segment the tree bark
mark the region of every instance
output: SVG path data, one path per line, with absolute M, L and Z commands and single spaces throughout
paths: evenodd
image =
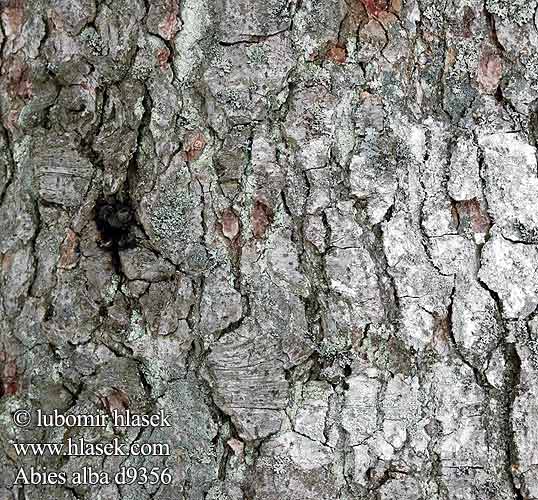
M 0 500 L 34 499 L 335 500 L 405 500 L 538 499 L 538 319 L 538 179 L 536 146 L 538 89 L 536 0 L 435 0 L 0 0 Z M 66 456 L 16 451 L 17 443 L 66 443 L 69 438 L 94 443 L 169 444 L 170 456 L 102 455 Z M 108 415 L 128 409 L 133 414 L 169 416 L 172 426 L 39 427 L 37 414 Z M 113 476 L 123 467 L 169 470 L 171 483 L 122 484 Z M 65 485 L 20 480 L 20 471 L 45 471 L 66 475 Z M 107 484 L 74 484 L 73 475 L 85 467 L 111 475 Z M 15 426 L 14 413 L 28 409 L 35 420 L 26 428 Z

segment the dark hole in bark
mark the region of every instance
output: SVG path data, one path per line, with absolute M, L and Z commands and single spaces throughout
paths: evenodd
M 133 209 L 131 207 L 129 202 L 121 201 L 111 198 L 97 200 L 95 211 L 95 219 L 97 227 L 101 237 L 100 246 L 114 250 L 135 247 L 135 241 L 133 228 L 136 223 Z
M 98 243 L 101 247 L 110 251 L 112 255 L 112 263 L 116 272 L 122 274 L 119 252 L 121 250 L 135 247 L 136 243 L 135 229 L 136 223 L 135 213 L 128 198 L 124 200 L 109 197 L 100 199 L 96 202 L 95 211 L 95 220 L 97 228 L 100 234 L 100 240 Z

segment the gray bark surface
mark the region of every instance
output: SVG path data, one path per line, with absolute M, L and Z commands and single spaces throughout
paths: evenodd
M 538 172 L 537 168 L 538 36 L 535 0 L 0 0 L 0 499 L 129 500 L 527 500 L 538 499 Z M 40 467 L 70 473 L 86 466 L 113 473 L 121 466 L 170 468 L 171 485 L 13 485 L 20 468 Z M 19 408 L 77 415 L 127 409 L 134 413 L 170 415 L 173 427 L 19 429 L 11 419 Z M 169 443 L 170 457 L 91 457 L 17 456 L 13 442 L 65 442 L 69 436 L 103 444 L 117 437 L 123 442 Z

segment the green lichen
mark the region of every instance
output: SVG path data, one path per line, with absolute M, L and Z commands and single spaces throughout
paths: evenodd
M 225 77 L 229 73 L 230 73 L 233 67 L 233 64 L 228 55 L 221 49 L 216 51 L 213 59 L 212 66 L 216 70 L 219 77 Z
M 523 77 L 528 81 L 531 82 L 531 88 L 536 91 L 538 88 L 538 56 L 533 53 L 529 54 L 521 55 L 521 62 L 524 69 Z M 518 79 L 519 75 L 514 75 L 514 79 Z
M 266 64 L 268 62 L 268 58 L 265 50 L 263 46 L 257 44 L 248 47 L 246 52 L 249 64 L 253 64 L 260 65 Z
M 13 154 L 13 158 L 16 164 L 19 164 L 29 157 L 32 141 L 30 136 L 24 136 L 21 140 L 15 143 L 14 148 Z
M 180 239 L 181 241 L 186 240 L 187 235 L 185 231 L 185 218 L 193 206 L 192 200 L 187 192 L 178 192 L 171 189 L 165 189 L 160 196 L 160 203 L 154 209 L 151 214 L 151 223 L 159 239 L 167 239 L 171 238 Z
M 293 462 L 289 456 L 285 455 L 277 455 L 272 457 L 265 457 L 261 458 L 259 462 L 261 466 L 272 470 L 277 475 L 285 474 L 289 471 L 292 466 Z
M 207 495 L 207 500 L 231 500 L 231 498 L 224 490 L 222 486 L 223 485 L 215 485 L 215 486 L 211 488 Z
M 536 10 L 537 2 L 535 1 L 521 0 L 487 0 L 486 5 L 489 12 L 507 20 L 512 21 L 521 26 L 527 23 L 532 19 Z
M 112 277 L 109 284 L 105 287 L 103 294 L 103 298 L 106 305 L 111 305 L 113 301 L 120 284 L 120 280 L 119 276 L 115 274 Z
M 82 31 L 80 37 L 83 42 L 86 46 L 88 50 L 91 54 L 95 56 L 99 56 L 103 54 L 103 44 L 102 40 L 100 36 L 95 29 L 91 28 L 87 28 Z
M 227 89 L 223 89 L 218 91 L 216 96 L 219 101 L 226 104 L 232 108 L 236 110 L 240 110 L 248 107 L 248 96 L 245 95 L 245 93 L 232 88 Z
M 346 357 L 348 353 L 349 349 L 349 342 L 345 335 L 340 339 L 336 339 L 336 342 L 325 339 L 317 346 L 317 350 L 320 356 L 324 359 L 329 361 L 333 361 L 342 357 L 342 356 Z
M 144 336 L 146 332 L 144 324 L 144 320 L 142 314 L 138 310 L 134 309 L 131 313 L 129 329 L 128 338 L 129 341 L 133 342 Z
M 479 46 L 476 39 L 470 40 L 464 39 L 466 40 L 460 40 L 455 47 L 457 56 L 451 72 L 458 74 L 460 79 L 466 79 L 468 74 L 474 76 L 476 75 L 480 57 Z
M 143 61 L 137 59 L 133 65 L 131 69 L 131 74 L 134 79 L 139 81 L 143 81 L 147 80 L 150 76 L 152 71 L 152 67 L 151 67 Z

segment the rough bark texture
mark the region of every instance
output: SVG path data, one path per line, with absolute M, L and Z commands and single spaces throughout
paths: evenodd
M 537 170 L 538 34 L 534 0 L 0 0 L 0 499 L 325 500 L 538 499 L 538 249 Z M 18 407 L 85 414 L 125 407 L 142 414 L 164 410 L 175 422 L 172 428 L 17 430 L 10 417 Z M 55 471 L 74 471 L 87 464 L 112 473 L 121 465 L 169 467 L 175 481 L 167 486 L 12 486 L 20 466 L 43 465 Z M 167 442 L 174 453 L 169 457 L 20 457 L 13 452 L 12 442 L 61 442 L 69 436 L 107 443 L 116 434 L 125 442 Z

